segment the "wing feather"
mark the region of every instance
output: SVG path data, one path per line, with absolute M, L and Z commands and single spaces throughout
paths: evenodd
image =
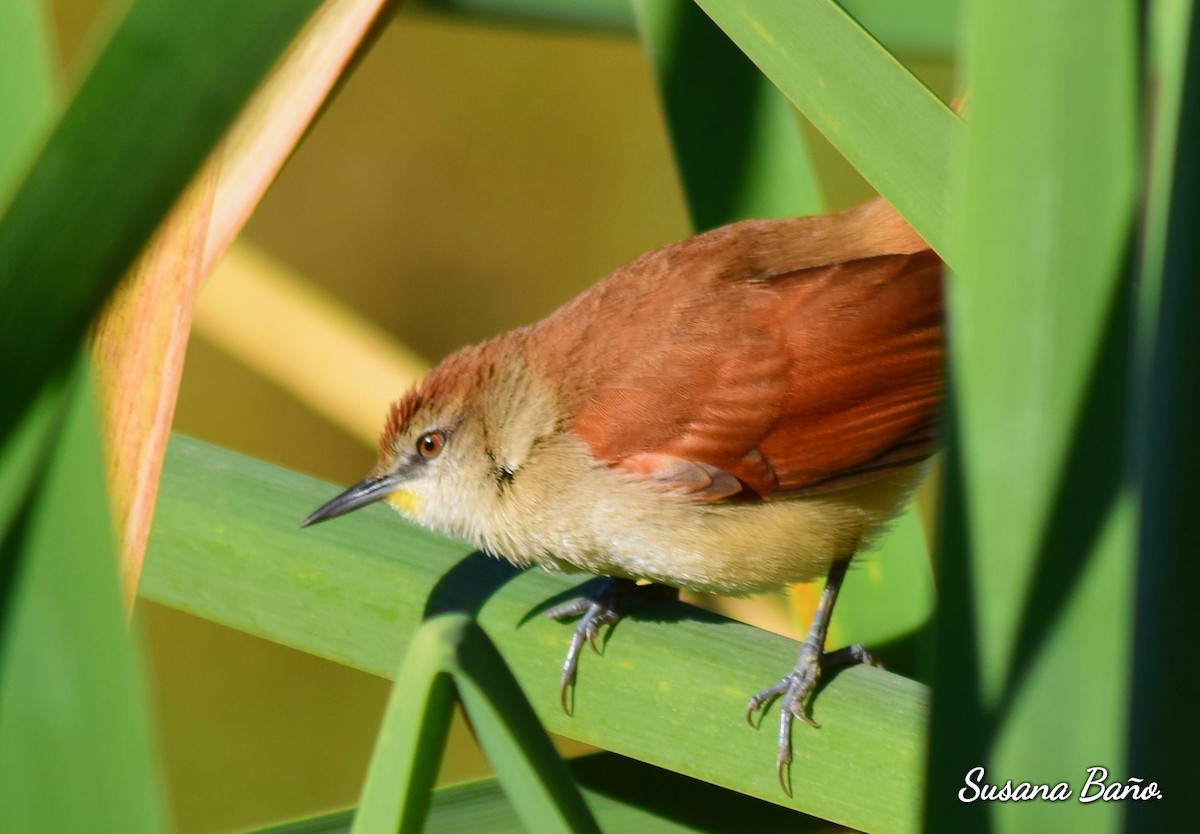
M 878 233 L 879 216 L 859 214 L 735 224 L 654 252 L 616 272 L 527 333 L 527 357 L 570 393 L 571 430 L 587 444 L 597 459 L 699 501 L 779 497 L 838 489 L 922 459 L 934 451 L 936 414 L 942 391 L 943 342 L 941 261 L 918 237 L 893 223 L 889 234 Z M 856 237 L 843 226 L 868 221 L 876 232 Z

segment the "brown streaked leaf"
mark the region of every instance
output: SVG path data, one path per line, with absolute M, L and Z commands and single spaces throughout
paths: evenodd
M 232 126 L 108 304 L 97 327 L 96 348 L 109 451 L 109 472 L 120 545 L 122 586 L 127 605 L 132 605 L 154 502 L 166 437 L 170 429 L 197 287 L 239 231 L 377 20 L 387 0 L 327 0 L 305 27 Z
M 220 166 L 220 185 L 214 200 L 213 215 L 203 261 L 203 272 L 207 274 L 232 242 L 344 72 L 377 23 L 388 0 L 326 0 L 249 103 L 223 142 L 223 153 L 208 164 Z
M 213 166 L 206 166 L 200 178 L 189 187 L 127 276 L 110 298 L 95 327 L 94 350 L 100 398 L 104 414 L 109 485 L 119 548 L 122 592 L 127 608 L 132 606 L 156 497 L 158 478 L 173 415 L 190 325 L 216 183 Z

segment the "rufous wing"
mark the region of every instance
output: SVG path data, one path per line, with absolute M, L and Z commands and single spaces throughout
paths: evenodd
M 893 252 L 839 253 L 827 264 L 807 250 L 795 258 L 787 252 L 804 221 L 759 221 L 729 227 L 653 253 L 618 271 L 529 332 L 544 372 L 562 380 L 572 418 L 569 427 L 599 460 L 697 501 L 764 498 L 837 489 L 923 459 L 934 451 L 936 414 L 942 390 L 943 339 L 941 261 L 913 235 Z

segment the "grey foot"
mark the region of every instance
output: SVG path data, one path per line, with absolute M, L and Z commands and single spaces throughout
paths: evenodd
M 805 710 L 806 701 L 817 685 L 823 668 L 830 669 L 848 665 L 865 664 L 878 667 L 882 666 L 878 659 L 860 644 L 825 653 L 815 642 L 806 639 L 802 644 L 797 662 L 793 670 L 777 683 L 753 696 L 747 704 L 746 720 L 753 727 L 753 715 L 777 696 L 784 696 L 780 706 L 780 721 L 778 735 L 776 768 L 780 784 L 785 792 L 791 795 L 786 779 L 786 770 L 792 759 L 790 736 L 792 721 L 797 719 L 815 728 L 820 726 Z
M 585 642 L 599 655 L 600 651 L 596 641 L 601 628 L 615 625 L 632 609 L 647 598 L 674 598 L 678 596 L 677 589 L 655 584 L 639 585 L 633 580 L 618 578 L 608 578 L 596 593 L 589 597 L 583 597 L 553 608 L 546 612 L 546 616 L 555 620 L 563 620 L 582 615 L 573 633 L 560 675 L 560 698 L 563 710 L 569 714 L 569 695 L 575 680 L 580 653 Z

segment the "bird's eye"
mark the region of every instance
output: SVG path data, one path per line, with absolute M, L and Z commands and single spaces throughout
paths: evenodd
M 437 457 L 441 452 L 445 442 L 445 434 L 440 431 L 432 431 L 423 434 L 419 437 L 416 443 L 416 450 L 421 457 L 428 460 Z

